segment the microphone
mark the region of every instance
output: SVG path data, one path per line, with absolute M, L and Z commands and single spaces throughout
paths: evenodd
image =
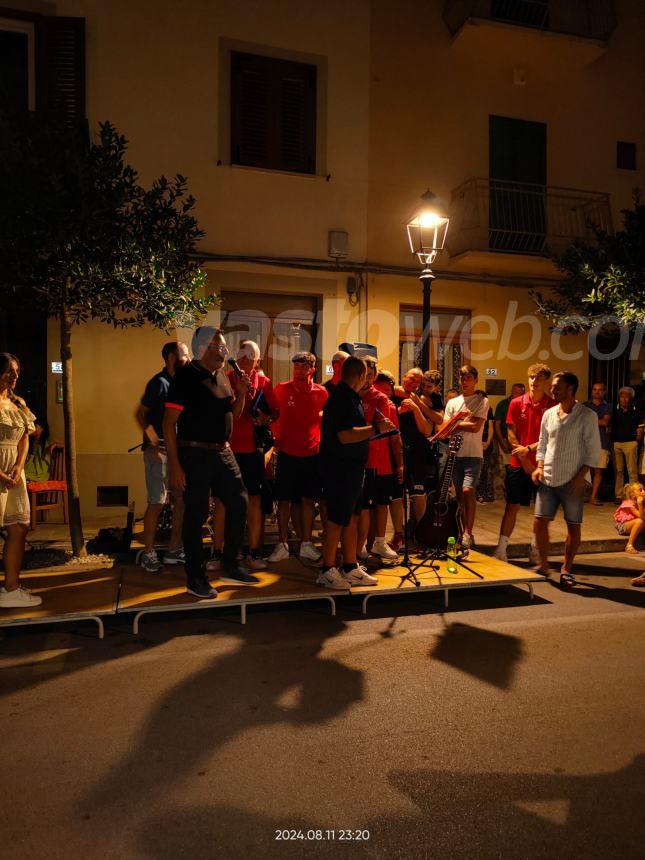
M 235 358 L 230 357 L 227 362 L 234 372 L 241 378 L 244 374 L 244 373 L 238 364 Z

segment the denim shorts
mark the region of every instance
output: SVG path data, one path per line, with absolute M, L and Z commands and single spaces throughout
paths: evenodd
M 483 462 L 483 458 L 475 457 L 456 457 L 454 462 L 452 478 L 454 485 L 457 490 L 466 489 L 476 489 L 479 479 Z
M 535 508 L 535 516 L 539 518 L 553 519 L 561 504 L 565 521 L 571 524 L 581 524 L 583 520 L 583 514 L 586 484 L 577 490 L 572 491 L 568 483 L 554 488 L 541 483 L 538 487 Z

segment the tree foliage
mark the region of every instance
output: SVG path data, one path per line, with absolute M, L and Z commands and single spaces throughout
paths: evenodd
M 547 297 L 536 291 L 530 292 L 540 312 L 554 323 L 558 329 L 569 331 L 583 331 L 610 319 L 621 325 L 632 326 L 645 321 L 645 207 L 636 191 L 633 209 L 622 210 L 623 229 L 613 234 L 593 226 L 594 240 L 590 242 L 578 239 L 561 255 L 554 259 L 564 278 Z
M 147 189 L 140 184 L 136 171 L 124 161 L 128 141 L 109 123 L 100 124 L 98 139 L 91 144 L 75 131 L 31 113 L 12 118 L 0 117 L 0 295 L 39 309 L 60 321 L 60 351 L 63 370 L 63 398 L 70 533 L 74 554 L 85 553 L 77 475 L 72 360 L 72 334 L 74 326 L 92 319 L 119 327 L 142 326 L 145 322 L 166 331 L 175 325 L 189 325 L 204 314 L 215 299 L 202 293 L 207 278 L 195 258 L 195 244 L 203 235 L 192 212 L 196 202 L 187 192 L 186 179 L 180 174 L 169 180 L 162 176 Z
M 101 123 L 97 142 L 87 145 L 78 135 L 29 115 L 0 125 L 0 183 L 3 198 L 0 210 L 0 288 L 37 304 L 49 315 L 59 315 L 64 308 L 74 324 L 94 319 L 118 326 L 140 326 L 147 322 L 168 330 L 178 317 L 182 322 L 203 315 L 213 300 L 199 294 L 207 279 L 194 257 L 195 244 L 203 235 L 192 212 L 196 201 L 187 192 L 186 179 L 180 174 L 169 180 L 162 176 L 147 189 L 140 184 L 136 171 L 124 161 L 128 141 L 109 123 Z

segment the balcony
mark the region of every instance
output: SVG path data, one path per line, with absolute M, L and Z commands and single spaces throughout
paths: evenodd
M 530 256 L 536 258 L 547 258 L 554 253 L 560 253 L 577 238 L 593 239 L 592 224 L 609 232 L 613 231 L 609 194 L 482 178 L 472 178 L 453 191 L 451 203 L 451 220 L 447 243 L 452 258 L 468 255 L 472 259 L 472 253 L 485 252 L 490 264 L 490 254 Z M 497 257 L 497 263 L 504 268 L 509 268 Z M 536 271 L 545 267 L 539 264 L 533 267 Z
M 453 45 L 466 56 L 509 55 L 528 64 L 563 62 L 573 65 L 589 65 L 605 52 L 608 40 L 617 25 L 613 0 L 446 0 L 443 11 L 444 21 L 453 38 Z

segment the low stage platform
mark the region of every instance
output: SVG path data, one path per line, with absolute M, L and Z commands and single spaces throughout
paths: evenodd
M 350 591 L 329 591 L 314 584 L 318 569 L 303 565 L 297 558 L 291 558 L 258 573 L 259 583 L 253 586 L 238 586 L 219 582 L 215 572 L 209 578 L 218 591 L 216 600 L 199 600 L 186 593 L 183 567 L 165 568 L 161 574 L 151 574 L 134 565 L 95 566 L 83 565 L 71 570 L 67 566 L 23 573 L 24 584 L 43 598 L 43 604 L 32 609 L 0 609 L 0 627 L 92 620 L 98 624 L 100 639 L 104 636 L 103 617 L 122 616 L 132 620 L 132 632 L 137 635 L 143 615 L 239 607 L 241 623 L 246 623 L 248 607 L 270 604 L 321 601 L 329 603 L 332 616 L 336 611 L 336 597 L 360 598 L 363 615 L 367 613 L 368 602 L 375 597 L 411 596 L 416 593 L 442 592 L 447 607 L 450 590 L 525 585 L 532 599 L 534 583 L 545 581 L 540 575 L 473 551 L 465 562 L 456 564 L 456 572 L 449 573 L 445 561 L 435 562 L 437 569 L 422 567 L 417 572 L 418 586 L 404 577 L 407 571 L 401 567 L 380 568 L 371 572 L 379 579 L 376 586 L 355 588 Z

